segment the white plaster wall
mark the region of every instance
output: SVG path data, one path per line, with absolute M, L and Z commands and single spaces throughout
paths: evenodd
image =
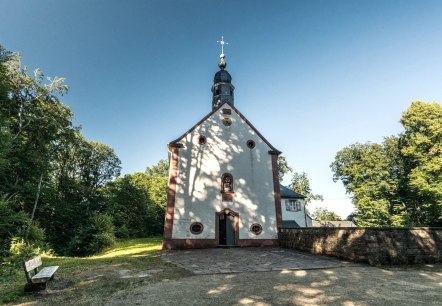
M 275 209 L 271 155 L 267 152 L 272 149 L 249 127 L 232 108 L 231 115 L 223 115 L 221 109 L 231 107 L 226 104 L 197 127 L 180 141 L 185 147 L 179 149 L 178 171 L 172 239 L 215 239 L 216 213 L 227 208 L 239 213 L 239 239 L 277 239 L 276 213 Z M 232 174 L 234 182 L 234 193 L 232 202 L 223 202 L 221 192 L 221 177 L 224 172 Z M 201 222 L 204 226 L 203 232 L 198 235 L 193 235 L 189 228 L 192 222 Z M 263 230 L 260 235 L 254 235 L 249 230 L 253 223 L 262 224 Z M 198 145 L 198 138 L 201 134 L 208 139 L 205 145 Z M 228 127 L 221 122 L 224 117 L 232 118 L 232 125 Z M 256 144 L 255 149 L 249 149 L 246 144 L 247 140 L 254 140 Z
M 281 203 L 282 217 L 283 221 L 293 221 L 293 219 L 296 223 L 302 227 L 311 227 L 312 225 L 312 221 L 309 215 L 305 215 L 305 204 L 304 200 L 299 199 L 300 202 L 301 200 L 301 210 L 299 211 L 287 211 L 286 208 L 286 201 L 288 201 L 291 199 L 281 199 Z

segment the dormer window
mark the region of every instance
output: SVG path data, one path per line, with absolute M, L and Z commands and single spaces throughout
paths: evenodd
M 302 210 L 301 205 L 301 201 L 297 200 L 286 200 L 286 211 L 291 211 L 295 212 L 300 211 Z

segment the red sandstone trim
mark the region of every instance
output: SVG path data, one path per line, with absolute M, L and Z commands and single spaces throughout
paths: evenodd
M 215 239 L 171 239 L 167 240 L 164 240 L 163 245 L 163 249 L 168 249 L 166 250 L 175 249 L 179 249 L 200 248 L 206 248 L 215 247 L 218 245 L 218 241 Z
M 269 152 L 271 155 L 272 163 L 273 181 L 274 187 L 275 205 L 276 217 L 277 225 L 278 229 L 282 227 L 282 219 L 281 202 L 280 193 L 279 178 L 279 174 L 277 164 L 278 154 L 273 154 Z
M 169 147 L 170 157 L 169 178 L 167 198 L 167 202 L 165 219 L 164 228 L 164 239 L 163 248 L 165 248 L 166 241 L 171 240 L 172 238 L 173 221 L 174 215 L 174 209 L 176 190 L 176 185 L 178 170 L 178 165 L 179 147 L 171 145 Z
M 280 244 L 279 243 L 278 239 L 240 239 L 238 243 L 239 246 L 244 247 L 253 247 L 272 246 L 277 246 Z
M 163 248 L 168 250 L 173 249 L 184 249 L 195 248 L 193 249 L 202 248 L 209 248 L 218 247 L 219 243 L 218 239 L 170 239 L 168 240 L 164 240 L 163 244 Z M 278 246 L 279 244 L 278 239 L 239 239 L 236 245 L 242 247 L 251 247 L 274 246 Z
M 219 245 L 219 217 L 220 215 L 225 213 L 225 214 L 234 216 L 235 239 L 235 245 L 238 245 L 239 239 L 239 213 L 228 208 L 226 208 L 221 211 L 215 213 L 215 239 L 216 245 Z

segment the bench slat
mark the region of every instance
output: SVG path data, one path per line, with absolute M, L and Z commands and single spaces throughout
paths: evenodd
M 41 283 L 45 282 L 50 279 L 57 270 L 60 267 L 58 266 L 50 266 L 44 268 L 38 273 L 34 276 L 32 278 L 32 283 Z
M 25 266 L 26 272 L 32 271 L 33 270 L 38 267 L 42 265 L 41 256 L 38 256 L 34 258 L 26 262 L 25 261 Z

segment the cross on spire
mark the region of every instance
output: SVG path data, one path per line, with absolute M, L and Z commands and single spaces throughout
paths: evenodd
M 224 44 L 229 45 L 227 44 L 229 43 L 224 41 L 224 37 L 222 35 L 222 39 L 219 41 L 216 42 L 219 43 L 221 45 L 222 53 L 221 51 L 221 56 L 224 56 L 224 52 L 223 50 Z

